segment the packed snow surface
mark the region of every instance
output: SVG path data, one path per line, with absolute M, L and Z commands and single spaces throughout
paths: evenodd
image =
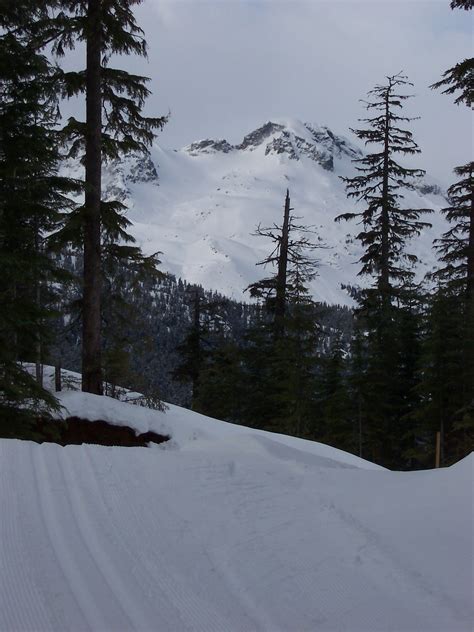
M 95 395 L 66 392 L 61 398 L 67 413 L 171 434 L 171 442 L 148 448 L 120 448 L 88 445 L 63 447 L 12 440 L 0 440 L 0 631 L 118 631 L 122 630 L 230 632 L 251 631 L 285 632 L 322 631 L 378 632 L 431 631 L 453 632 L 472 629 L 472 457 L 446 469 L 409 473 L 391 472 L 356 457 L 324 445 L 223 423 L 171 405 L 165 414 Z

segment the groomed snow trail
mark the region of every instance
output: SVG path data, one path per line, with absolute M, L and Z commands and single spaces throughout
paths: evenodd
M 87 630 L 118 632 L 122 630 L 230 632 L 250 631 L 453 632 L 472 629 L 472 457 L 444 470 L 413 473 L 398 473 L 349 465 L 336 450 L 317 445 L 235 427 L 193 415 L 193 424 L 205 427 L 206 437 L 185 443 L 177 449 L 39 445 L 17 441 L 0 440 L 0 631 Z M 169 424 L 179 424 L 179 408 L 167 413 Z

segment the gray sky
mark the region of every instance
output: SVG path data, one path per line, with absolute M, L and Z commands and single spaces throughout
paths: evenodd
M 385 76 L 403 70 L 415 85 L 413 91 L 416 97 L 408 102 L 405 114 L 422 116 L 411 128 L 423 152 L 417 164 L 444 183 L 452 181 L 452 168 L 467 161 L 472 154 L 472 115 L 465 106 L 454 106 L 451 98 L 428 88 L 447 69 L 462 59 L 473 55 L 472 12 L 449 9 L 449 0 L 285 0 L 145 0 L 135 11 L 149 45 L 149 60 L 124 61 L 128 68 L 151 77 L 152 96 L 147 105 L 147 113 L 160 114 L 171 111 L 171 120 L 158 138 L 162 146 L 178 148 L 200 138 L 217 137 L 236 142 L 246 133 L 272 117 L 290 117 L 327 125 L 336 132 L 351 136 L 347 128 L 357 126 L 357 118 L 366 115 L 360 100 L 377 83 L 383 82 Z

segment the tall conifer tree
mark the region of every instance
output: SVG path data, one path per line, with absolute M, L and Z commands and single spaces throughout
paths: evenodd
M 375 115 L 361 120 L 368 128 L 352 130 L 367 145 L 376 145 L 376 151 L 354 161 L 358 175 L 352 178 L 344 177 L 348 196 L 365 205 L 362 211 L 340 215 L 336 220 L 359 219 L 363 230 L 356 236 L 366 249 L 360 260 L 362 267 L 359 274 L 373 276 L 374 286 L 360 293 L 360 308 L 358 317 L 362 318 L 368 333 L 365 344 L 369 347 L 366 377 L 365 400 L 367 408 L 367 430 L 372 446 L 372 458 L 391 466 L 400 466 L 400 434 L 407 434 L 402 424 L 403 409 L 407 406 L 400 389 L 401 367 L 406 360 L 402 355 L 401 327 L 403 318 L 399 308 L 400 302 L 410 301 L 407 289 L 413 281 L 414 273 L 411 269 L 418 257 L 406 252 L 406 243 L 409 238 L 421 232 L 428 224 L 420 220 L 421 215 L 431 209 L 402 208 L 403 191 L 415 189 L 415 180 L 425 174 L 423 170 L 404 167 L 397 160 L 397 156 L 416 155 L 420 152 L 411 132 L 401 126 L 414 119 L 402 115 L 400 111 L 410 95 L 404 94 L 403 88 L 412 85 L 403 74 L 388 76 L 385 84 L 376 86 L 368 94 L 367 109 Z
M 468 315 L 474 318 L 474 162 L 470 161 L 466 164 L 455 168 L 455 174 L 461 178 L 447 190 L 450 206 L 443 210 L 448 220 L 452 225 L 451 229 L 438 241 L 438 247 L 445 267 L 439 271 L 439 275 L 461 284 L 466 301 Z M 471 108 L 474 102 L 474 58 L 469 58 L 458 64 L 444 73 L 442 80 L 432 85 L 434 89 L 444 88 L 443 94 L 455 95 L 455 103 L 466 105 Z M 459 8 L 470 11 L 474 7 L 472 0 L 452 0 L 451 8 Z
M 415 188 L 413 181 L 426 173 L 422 170 L 404 167 L 395 160 L 397 155 L 414 155 L 420 152 L 411 132 L 399 126 L 414 120 L 398 113 L 409 96 L 400 92 L 403 87 L 412 85 L 403 74 L 387 76 L 386 84 L 378 85 L 368 93 L 369 100 L 366 104 L 367 110 L 376 112 L 374 116 L 360 121 L 368 124 L 368 128 L 351 130 L 367 145 L 376 145 L 378 150 L 354 161 L 359 175 L 351 178 L 343 177 L 349 198 L 354 198 L 365 205 L 364 211 L 356 213 L 346 213 L 337 217 L 336 221 L 360 218 L 363 229 L 357 236 L 366 250 L 360 261 L 363 265 L 360 274 L 375 276 L 377 291 L 384 309 L 390 306 L 396 293 L 396 287 L 405 284 L 413 279 L 414 273 L 408 268 L 418 260 L 416 256 L 405 252 L 406 241 L 430 225 L 419 220 L 421 215 L 432 210 L 426 209 L 401 208 L 400 203 L 403 198 L 403 190 L 411 190 Z
M 319 247 L 312 243 L 309 236 L 312 232 L 311 228 L 298 224 L 297 219 L 291 212 L 289 190 L 287 190 L 285 200 L 282 224 L 268 227 L 258 226 L 255 234 L 270 239 L 274 246 L 272 252 L 264 259 L 256 264 L 266 267 L 271 266 L 277 270 L 270 276 L 253 283 L 246 288 L 251 297 L 263 299 L 266 308 L 273 317 L 273 332 L 275 340 L 282 337 L 284 333 L 284 326 L 288 305 L 294 297 L 299 302 L 307 292 L 304 284 L 313 279 L 315 275 L 316 260 L 311 257 L 309 253 Z
M 457 409 L 444 406 L 441 417 L 443 436 L 446 428 L 460 431 L 455 440 L 444 451 L 447 455 L 461 445 L 465 452 L 456 454 L 462 456 L 469 451 L 474 435 L 474 162 L 470 161 L 466 165 L 455 167 L 454 172 L 460 178 L 448 190 L 449 206 L 443 210 L 451 228 L 435 244 L 441 256 L 441 266 L 435 275 L 443 284 L 433 302 L 431 315 L 434 332 L 439 327 L 435 319 L 444 313 L 439 307 L 449 302 L 458 304 L 455 317 L 451 319 L 451 326 L 457 330 L 453 337 L 459 344 L 450 347 L 449 354 L 458 356 L 456 362 L 451 362 L 450 366 L 463 367 L 461 371 L 454 372 L 448 381 L 457 383 Z M 467 58 L 446 71 L 441 80 L 431 86 L 455 97 L 455 103 L 459 105 L 464 104 L 471 108 L 474 103 L 474 58 Z M 453 0 L 450 7 L 471 10 L 474 6 L 472 0 Z M 432 343 L 432 361 L 436 363 L 435 347 Z M 433 397 L 436 401 L 436 393 Z
M 46 17 L 45 4 L 22 0 L 4 4 L 0 18 L 0 267 L 2 271 L 0 281 L 0 413 L 7 411 L 8 432 L 17 437 L 19 430 L 14 421 L 27 421 L 29 411 L 44 414 L 55 405 L 55 400 L 21 368 L 20 361 L 42 360 L 39 356 L 47 335 L 47 319 L 51 317 L 44 298 L 52 281 L 59 282 L 60 276 L 53 259 L 48 253 L 48 234 L 58 226 L 62 212 L 73 207 L 66 194 L 80 189 L 78 183 L 58 176 L 59 142 L 56 126 L 58 120 L 57 97 L 54 80 L 55 71 L 42 51 L 42 30 L 37 28 Z
M 120 216 L 123 206 L 116 203 L 103 203 L 101 195 L 101 172 L 103 160 L 131 151 L 146 151 L 154 138 L 154 130 L 162 128 L 166 117 L 144 117 L 141 110 L 149 93 L 147 86 L 148 79 L 109 66 L 112 56 L 135 54 L 146 57 L 146 44 L 142 31 L 137 25 L 131 8 L 142 0 L 60 0 L 60 9 L 51 23 L 51 38 L 55 40 L 54 51 L 61 56 L 78 41 L 86 41 L 86 67 L 84 71 L 63 73 L 61 79 L 65 96 L 86 94 L 86 122 L 80 122 L 71 117 L 64 131 L 71 141 L 71 155 L 77 155 L 85 150 L 85 204 L 81 214 L 84 251 L 82 389 L 97 394 L 102 394 L 101 337 L 101 295 L 102 283 L 101 256 L 102 234 L 107 214 L 107 224 L 120 224 Z
M 287 189 L 282 224 L 263 228 L 259 225 L 255 234 L 271 239 L 274 247 L 270 255 L 256 265 L 274 267 L 275 273 L 250 285 L 247 289 L 252 297 L 264 299 L 265 316 L 249 335 L 249 343 L 244 353 L 249 386 L 257 393 L 255 415 L 266 428 L 298 435 L 308 434 L 308 420 L 314 386 L 314 376 L 319 329 L 315 317 L 314 303 L 309 295 L 307 284 L 316 274 L 316 260 L 309 254 L 318 247 L 310 241 L 312 229 L 297 223 L 298 218 L 291 213 L 290 196 Z

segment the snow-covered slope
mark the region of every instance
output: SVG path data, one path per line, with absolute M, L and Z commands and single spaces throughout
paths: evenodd
M 52 630 L 145 631 L 227 631 L 308 632 L 336 630 L 350 632 L 467 631 L 472 627 L 472 457 L 448 469 L 413 473 L 390 472 L 328 446 L 226 424 L 174 407 L 162 413 L 83 393 L 63 393 L 63 403 L 70 413 L 170 433 L 173 441 L 150 448 L 111 448 L 89 445 L 64 447 L 9 440 L 0 440 L 0 631 Z
M 104 175 L 104 184 L 109 197 L 118 197 L 130 207 L 129 217 L 134 223 L 132 231 L 147 253 L 162 251 L 163 269 L 209 288 L 241 299 L 245 286 L 264 275 L 262 269 L 254 265 L 269 253 L 269 244 L 264 239 L 251 235 L 260 221 L 263 226 L 281 222 L 285 192 L 289 187 L 295 214 L 302 217 L 302 222 L 315 226 L 317 242 L 326 247 L 316 253 L 321 262 L 320 273 L 312 288 L 316 299 L 347 304 L 349 298 L 339 285 L 356 283 L 361 249 L 354 237 L 358 227 L 344 222 L 335 224 L 334 217 L 355 207 L 346 197 L 344 185 L 339 176 L 356 174 L 351 160 L 361 155 L 361 150 L 345 138 L 334 134 L 330 129 L 291 120 L 281 120 L 267 123 L 245 136 L 240 144 L 232 145 L 225 140 L 202 140 L 177 151 L 154 147 L 150 159 L 142 159 L 132 156 L 108 166 Z M 420 276 L 435 265 L 435 256 L 432 251 L 432 240 L 442 232 L 443 222 L 438 212 L 430 217 L 434 227 L 415 240 L 412 249 L 421 259 Z M 407 193 L 405 202 L 413 207 L 438 209 L 447 205 L 438 186 L 425 180 L 415 192 Z

